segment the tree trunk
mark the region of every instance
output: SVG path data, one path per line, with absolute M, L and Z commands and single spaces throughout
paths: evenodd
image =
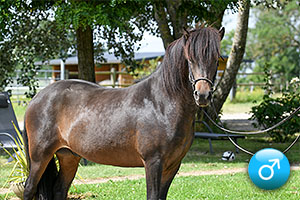
M 84 27 L 80 26 L 76 31 L 77 41 L 78 61 L 78 78 L 84 80 L 92 82 L 95 82 L 95 70 L 94 57 L 93 36 L 93 31 L 91 27 L 89 26 Z
M 187 28 L 187 13 L 188 11 L 186 9 L 183 11 L 178 8 L 183 4 L 182 0 L 166 0 L 167 9 L 172 26 L 173 34 L 173 39 L 175 40 L 181 37 L 182 33 L 183 27 Z
M 221 11 L 223 12 L 217 13 L 216 14 L 216 20 L 214 21 L 209 21 L 210 24 L 213 24 L 213 27 L 217 28 L 215 29 L 219 29 L 221 28 L 224 15 L 226 8 Z
M 231 51 L 226 65 L 226 69 L 220 81 L 214 94 L 214 103 L 217 113 L 219 113 L 235 81 L 240 65 L 242 61 L 245 50 L 246 44 L 247 35 L 250 4 L 249 0 L 239 0 L 239 9 L 237 22 L 236 29 L 233 42 Z M 208 113 L 215 119 L 216 118 L 213 111 L 211 107 L 208 109 Z
M 161 1 L 157 1 L 154 5 L 154 17 L 158 25 L 159 31 L 161 35 L 162 41 L 163 39 L 164 48 L 166 49 L 170 43 L 174 41 L 174 38 L 172 37 L 170 29 L 168 24 L 167 15 L 164 5 L 165 4 Z

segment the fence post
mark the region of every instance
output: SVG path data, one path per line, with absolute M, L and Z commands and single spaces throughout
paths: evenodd
M 60 73 L 60 80 L 64 80 L 65 78 L 65 64 L 63 59 L 61 59 L 60 68 L 61 72 Z
M 253 93 L 254 89 L 254 82 L 252 81 L 250 81 L 250 93 Z
M 116 82 L 116 69 L 115 68 L 111 68 L 111 75 L 112 87 L 115 88 Z

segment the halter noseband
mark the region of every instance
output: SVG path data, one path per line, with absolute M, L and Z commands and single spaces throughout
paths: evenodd
M 213 81 L 205 77 L 201 77 L 195 80 L 194 76 L 192 72 L 191 66 L 192 64 L 190 60 L 188 60 L 189 74 L 189 81 L 191 82 L 193 89 L 194 90 L 195 90 L 195 86 L 199 80 L 200 81 L 203 80 L 207 82 L 211 85 L 211 90 L 214 91 L 213 89 L 214 83 L 214 79 Z M 214 78 L 215 80 L 215 77 Z

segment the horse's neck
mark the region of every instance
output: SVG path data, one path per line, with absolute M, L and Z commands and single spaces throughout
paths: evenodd
M 192 95 L 192 87 L 190 87 L 187 83 L 186 88 L 182 88 L 181 93 L 178 93 L 178 95 L 170 94 L 170 91 L 167 91 L 168 83 L 165 83 L 164 77 L 163 79 L 164 74 L 163 67 L 165 66 L 160 66 L 160 68 L 152 74 L 149 78 L 150 83 L 151 91 L 157 93 L 156 98 L 157 98 L 162 101 L 162 99 L 167 106 L 171 104 L 176 106 L 178 108 L 177 109 L 181 110 L 186 113 L 187 116 L 189 114 L 194 116 L 196 112 L 196 107 L 193 96 Z

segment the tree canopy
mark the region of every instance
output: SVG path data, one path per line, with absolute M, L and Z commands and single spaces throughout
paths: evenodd
M 157 27 L 154 31 L 162 38 L 165 48 L 169 45 L 168 44 L 177 39 L 182 35 L 182 31 L 183 27 L 190 27 L 194 26 L 197 22 L 206 23 L 209 25 L 214 24 L 215 28 L 220 28 L 225 10 L 229 9 L 233 12 L 237 12 L 237 0 L 226 0 L 222 1 L 214 0 L 197 0 L 193 1 L 173 0 L 166 0 L 162 1 L 150 1 L 149 6 L 154 8 L 149 10 L 151 11 L 150 16 L 154 17 L 151 19 L 157 23 Z
M 77 49 L 78 45 L 78 39 L 76 30 L 86 31 L 90 26 L 92 33 L 89 38 L 92 42 L 92 51 L 89 52 L 94 61 L 94 52 L 101 56 L 104 48 L 113 49 L 117 55 L 123 56 L 124 60 L 133 58 L 134 44 L 143 37 L 141 32 L 135 33 L 134 31 L 136 24 L 141 22 L 129 23 L 135 13 L 140 13 L 139 9 L 143 9 L 146 7 L 140 7 L 135 5 L 135 1 L 128 2 L 124 1 L 45 1 L 34 0 L 32 1 L 18 0 L 8 0 L 1 3 L 0 10 L 0 27 L 1 31 L 0 40 L 0 71 L 0 86 L 3 88 L 12 82 L 13 73 L 17 68 L 21 69 L 22 75 L 18 80 L 19 83 L 30 87 L 30 91 L 29 96 L 33 96 L 36 91 L 37 83 L 34 78 L 38 67 L 34 65 L 35 60 L 40 60 L 44 61 L 55 58 L 62 58 L 67 57 L 67 54 Z M 94 30 L 98 33 L 99 37 L 93 37 Z M 105 40 L 106 45 L 102 45 L 101 40 Z M 86 48 L 82 51 L 89 51 Z
M 0 10 L 0 24 L 1 34 L 0 38 L 1 68 L 1 75 L 0 84 L 2 88 L 9 84 L 12 80 L 12 74 L 18 66 L 22 71 L 22 77 L 19 78 L 19 82 L 30 87 L 33 95 L 37 86 L 34 76 L 38 68 L 33 64 L 37 59 L 43 61 L 55 58 L 64 57 L 73 50 L 77 50 L 79 59 L 84 61 L 88 60 L 93 62 L 83 62 L 83 70 L 89 69 L 93 74 L 94 61 L 94 56 L 99 56 L 105 50 L 110 50 L 117 56 L 121 57 L 126 64 L 130 66 L 129 70 L 134 70 L 137 66 L 133 60 L 134 52 L 137 48 L 136 45 L 142 38 L 144 31 L 150 31 L 154 34 L 161 36 L 166 46 L 174 40 L 180 37 L 182 28 L 194 25 L 198 21 L 206 21 L 209 25 L 213 22 L 217 21 L 216 26 L 220 26 L 225 9 L 235 9 L 237 0 L 216 1 L 218 0 L 208 1 L 204 0 L 186 1 L 179 0 L 173 1 L 169 0 L 161 1 L 136 1 L 115 0 L 107 1 L 85 0 L 78 1 L 72 0 L 65 1 L 35 0 L 30 1 L 20 0 L 8 0 L 1 3 Z M 90 48 L 80 49 L 82 43 L 86 44 L 91 43 Z M 81 77 L 87 80 L 93 81 L 93 77 L 87 78 Z M 87 54 L 79 54 L 84 51 Z
M 300 57 L 299 53 L 300 49 L 300 26 L 299 22 L 300 14 L 300 10 L 299 1 L 293 1 L 290 2 L 281 9 L 266 9 L 262 7 L 255 8 L 256 22 L 256 27 L 250 30 L 249 50 L 251 52 L 256 63 L 255 71 L 262 71 L 267 62 L 273 73 L 280 74 L 287 80 L 291 80 L 294 76 L 300 76 Z
M 44 60 L 55 57 L 61 53 L 63 49 L 68 49 L 70 46 L 70 42 L 68 42 L 68 31 L 63 30 L 58 28 L 57 23 L 48 19 L 51 14 L 48 9 L 51 3 L 47 1 L 32 1 L 30 5 L 26 1 L 18 0 L 8 0 L 4 1 L 1 1 L 0 8 L 0 88 L 3 88 L 13 81 L 12 78 L 15 70 L 20 69 L 22 73 L 18 80 L 19 83 L 30 87 L 30 91 L 29 95 L 33 95 L 37 86 L 37 83 L 34 79 L 38 67 L 33 64 L 37 59 Z

